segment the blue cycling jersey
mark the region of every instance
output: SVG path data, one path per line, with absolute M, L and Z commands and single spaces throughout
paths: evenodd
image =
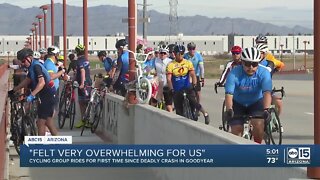
M 128 51 L 124 51 L 122 55 L 118 58 L 122 63 L 122 68 L 120 74 L 121 79 L 124 80 L 126 79 L 125 74 L 127 74 L 129 70 L 129 53 Z
M 107 58 L 103 59 L 103 64 L 106 71 L 109 72 L 111 70 L 115 63 L 114 60 L 113 60 L 109 57 L 105 57 Z
M 58 72 L 58 68 L 55 64 L 53 60 L 49 58 L 47 58 L 44 63 L 44 67 L 46 68 L 49 73 L 56 73 Z M 55 85 L 56 91 L 59 87 L 59 79 L 57 78 L 53 80 Z
M 81 69 L 84 69 L 85 71 L 85 85 L 89 85 L 89 87 L 92 83 L 92 81 L 90 75 L 90 65 L 89 61 L 84 57 L 86 56 L 80 56 L 80 58 L 79 56 L 77 60 L 76 75 L 76 80 L 79 84 L 83 83 L 80 81 L 82 80 L 81 73 Z
M 200 53 L 196 52 L 195 53 L 193 57 L 191 57 L 189 53 L 185 53 L 184 55 L 184 59 L 186 59 L 192 62 L 195 70 L 196 76 L 200 76 L 200 69 L 199 65 L 202 64 L 203 64 L 203 59 Z
M 272 82 L 270 73 L 265 67 L 259 66 L 258 66 L 257 70 L 252 76 L 248 76 L 245 71 L 244 72 L 243 66 L 238 66 L 233 69 L 232 69 L 227 78 L 225 86 L 225 93 L 233 95 L 233 100 L 240 104 L 244 106 L 248 106 L 256 102 L 263 97 L 263 92 L 269 91 L 270 93 L 272 90 Z

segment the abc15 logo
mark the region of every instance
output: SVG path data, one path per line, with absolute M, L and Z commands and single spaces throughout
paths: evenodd
M 311 152 L 310 147 L 289 147 L 291 148 L 287 148 L 287 155 L 288 159 L 293 159 L 306 160 L 310 160 L 311 156 Z

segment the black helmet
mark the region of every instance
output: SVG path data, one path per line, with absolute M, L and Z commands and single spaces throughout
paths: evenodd
M 128 44 L 126 40 L 125 39 L 121 39 L 117 41 L 115 45 L 115 46 L 117 49 L 122 48 L 123 48 Z
M 169 44 L 167 47 L 169 51 L 169 53 L 172 53 L 174 51 L 174 47 L 177 45 L 174 44 Z
M 21 61 L 24 59 L 26 58 L 24 57 L 33 56 L 33 51 L 29 48 L 24 48 L 20 50 L 17 52 L 17 59 Z
M 98 53 L 98 57 L 105 56 L 106 56 L 106 51 L 99 51 Z
M 191 42 L 187 44 L 187 48 L 189 49 L 196 48 L 196 44 L 193 42 Z
M 174 52 L 177 53 L 183 54 L 185 51 L 185 47 L 183 45 L 177 44 L 174 48 Z

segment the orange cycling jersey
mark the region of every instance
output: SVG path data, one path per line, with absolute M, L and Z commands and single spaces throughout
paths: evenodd
M 266 60 L 272 61 L 274 63 L 275 67 L 275 69 L 279 70 L 279 71 L 283 69 L 285 65 L 284 64 L 284 63 L 277 59 L 271 54 L 273 53 L 268 52 L 266 56 Z

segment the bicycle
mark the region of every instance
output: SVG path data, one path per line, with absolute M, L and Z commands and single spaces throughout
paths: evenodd
M 102 117 L 104 109 L 104 98 L 107 91 L 107 89 L 105 83 L 102 82 L 99 88 L 92 88 L 91 95 L 90 99 L 86 108 L 83 119 L 84 123 L 81 130 L 81 137 L 83 134 L 84 130 L 88 125 L 91 129 L 91 133 L 93 133 L 95 132 Z
M 222 129 L 227 132 L 230 132 L 230 127 L 225 117 L 226 108 L 225 104 L 225 100 L 223 101 L 222 110 L 222 125 L 219 125 L 219 129 L 222 130 Z M 216 83 L 214 88 L 217 95 L 218 91 L 218 87 L 224 87 L 224 85 L 220 85 Z
M 78 81 L 66 81 L 66 82 L 61 94 L 59 104 L 58 123 L 60 129 L 62 129 L 64 126 L 66 118 L 68 117 L 70 118 L 70 122 L 69 127 L 71 131 L 73 129 L 76 111 L 75 95 L 75 91 L 79 86 L 77 82 Z
M 149 103 L 149 101 L 151 97 L 152 91 L 152 87 L 150 82 L 147 78 L 143 76 L 143 72 L 141 67 L 144 62 L 146 61 L 148 56 L 154 52 L 149 52 L 148 54 L 144 54 L 136 53 L 132 51 L 128 50 L 128 52 L 133 54 L 134 56 L 134 60 L 136 61 L 135 70 L 136 74 L 135 76 L 135 80 L 130 82 L 127 84 L 125 86 L 128 92 L 129 91 L 135 91 L 136 93 L 136 98 L 137 98 L 139 103 L 144 104 Z
M 25 103 L 28 102 L 24 99 L 20 101 L 20 97 L 24 97 L 26 95 L 22 94 L 20 95 L 15 95 L 11 97 L 9 97 L 10 99 L 10 106 L 11 108 L 10 113 L 11 111 L 10 124 L 11 140 L 12 140 L 17 153 L 20 155 L 20 145 L 24 144 L 24 137 L 27 136 L 35 136 L 37 135 L 37 131 L 34 123 L 35 121 L 34 116 L 35 112 L 33 110 L 33 104 L 37 104 L 37 98 L 33 103 L 29 104 L 29 111 L 26 111 L 25 107 Z

